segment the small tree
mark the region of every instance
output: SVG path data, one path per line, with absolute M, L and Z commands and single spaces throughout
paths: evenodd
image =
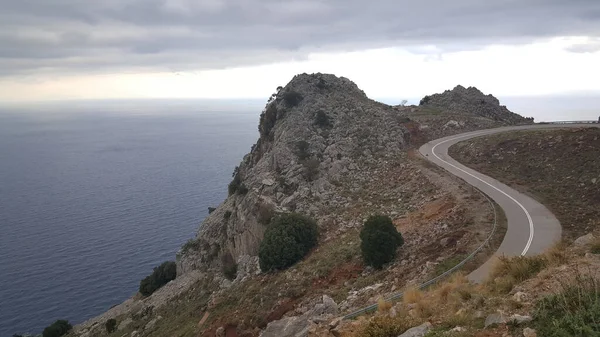
M 44 337 L 58 337 L 66 335 L 72 328 L 72 325 L 66 320 L 57 320 L 52 324 L 44 329 L 42 335 Z
M 265 271 L 286 269 L 300 260 L 317 244 L 318 234 L 317 224 L 314 220 L 299 214 L 292 213 L 278 216 L 268 226 L 264 237 L 259 249 L 259 261 L 261 270 Z
M 160 288 L 176 278 L 176 266 L 175 262 L 168 261 L 163 263 L 159 266 L 154 268 L 153 273 L 145 278 L 140 282 L 139 292 L 144 296 L 148 296 Z
M 113 318 L 110 319 L 105 322 L 105 327 L 108 334 L 113 333 L 115 330 L 116 332 L 117 325 L 117 321 Z
M 397 248 L 401 246 L 404 242 L 401 234 L 396 229 L 391 219 L 387 216 L 377 215 L 373 215 L 367 219 L 360 234 L 361 242 L 361 250 L 365 263 L 379 269 L 385 264 L 391 261 L 395 258 Z
M 324 111 L 320 110 L 315 114 L 314 124 L 320 127 L 324 128 L 328 128 L 332 126 L 331 122 L 328 116 Z
M 296 106 L 302 101 L 303 97 L 301 94 L 295 91 L 288 91 L 283 94 L 283 99 L 286 104 L 290 107 L 294 107 Z

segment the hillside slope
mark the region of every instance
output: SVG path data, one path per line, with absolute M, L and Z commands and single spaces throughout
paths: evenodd
M 104 336 L 103 323 L 114 317 L 121 328 L 110 336 L 133 334 L 139 336 L 215 336 L 223 332 L 230 336 L 258 336 L 270 323 L 277 336 L 284 336 L 277 328 L 283 319 L 296 319 L 326 303 L 338 313 L 346 312 L 376 300 L 377 296 L 389 294 L 432 277 L 451 267 L 481 243 L 489 234 L 493 213 L 486 199 L 464 183 L 427 164 L 413 154 L 414 148 L 428 137 L 434 136 L 433 129 L 408 118 L 406 111 L 371 100 L 349 79 L 325 74 L 302 74 L 296 76 L 270 98 L 260 117 L 259 125 L 260 137 L 233 173 L 228 198 L 211 213 L 200 226 L 197 236 L 184 245 L 177 256 L 178 278 L 147 298 L 135 297 L 76 327 L 75 334 L 79 336 Z M 296 212 L 315 218 L 321 233 L 318 245 L 304 260 L 285 271 L 265 274 L 259 270 L 257 253 L 266 228 L 274 214 Z M 366 267 L 360 255 L 359 232 L 366 217 L 375 213 L 390 215 L 405 241 L 395 261 L 378 270 Z M 469 114 L 482 123 L 469 124 L 469 128 L 500 126 L 503 122 Z M 460 132 L 464 125 L 458 124 L 440 132 Z M 223 274 L 226 269 L 235 271 L 228 280 Z M 481 256 L 493 252 L 493 246 Z
M 531 195 L 548 207 L 558 218 L 568 239 L 573 239 L 579 236 L 600 228 L 600 164 L 600 129 L 596 128 L 515 132 L 474 139 L 457 144 L 450 148 L 450 155 L 462 163 Z

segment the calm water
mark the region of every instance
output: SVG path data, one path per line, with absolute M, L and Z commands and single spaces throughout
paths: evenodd
M 30 106 L 26 108 L 0 108 L 0 337 L 26 332 L 37 333 L 58 318 L 79 323 L 104 311 L 135 293 L 141 279 L 162 261 L 173 260 L 178 247 L 194 235 L 200 221 L 207 215 L 207 207 L 217 205 L 225 198 L 232 171 L 257 138 L 257 126 L 260 103 L 221 104 L 217 102 L 139 102 L 94 102 Z

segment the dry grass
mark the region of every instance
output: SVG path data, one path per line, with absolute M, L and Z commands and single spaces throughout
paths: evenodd
M 536 275 L 543 269 L 547 267 L 549 263 L 547 257 L 542 255 L 528 257 L 524 256 L 510 257 L 499 257 L 493 268 L 490 276 L 485 285 L 493 292 L 502 294 L 510 292 L 516 284 L 520 283 Z
M 392 303 L 388 301 L 386 301 L 383 297 L 379 297 L 377 303 L 377 311 L 381 313 L 389 311 L 392 307 Z
M 471 299 L 474 290 L 474 286 L 470 284 L 465 275 L 459 273 L 453 275 L 450 279 L 434 288 L 433 292 L 433 296 L 436 302 L 444 304 L 457 304 L 462 303 Z
M 415 287 L 411 287 L 404 292 L 403 296 L 403 300 L 404 304 L 415 304 L 421 301 L 423 297 L 423 292 L 419 289 Z
M 565 264 L 569 262 L 569 255 L 567 251 L 568 246 L 563 240 L 555 245 L 545 254 L 549 265 L 560 265 Z
M 395 337 L 403 333 L 410 328 L 418 324 L 418 322 L 405 316 L 390 317 L 386 315 L 374 316 L 367 324 L 366 322 L 357 332 L 353 334 L 353 337 Z

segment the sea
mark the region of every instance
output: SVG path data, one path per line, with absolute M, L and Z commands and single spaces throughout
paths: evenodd
M 243 101 L 89 101 L 30 104 L 0 108 L 0 337 L 9 337 L 17 333 L 38 333 L 57 319 L 66 319 L 75 324 L 99 314 L 135 294 L 141 280 L 163 261 L 173 260 L 180 246 L 194 236 L 209 207 L 218 206 L 227 195 L 227 187 L 233 171 L 258 137 L 258 117 L 265 102 Z
M 114 101 L 83 101 L 0 104 L 0 337 L 8 337 L 18 333 L 39 333 L 56 319 L 67 319 L 74 325 L 99 314 L 135 294 L 141 280 L 163 261 L 173 260 L 180 246 L 194 236 L 209 207 L 215 207 L 224 200 L 233 170 L 258 138 L 257 124 L 264 101 L 240 100 L 118 100 Z M 508 97 L 500 99 L 509 109 L 540 121 L 597 119 L 600 114 L 600 96 L 596 95 L 546 97 Z M 396 104 L 401 100 L 381 99 L 386 103 Z

